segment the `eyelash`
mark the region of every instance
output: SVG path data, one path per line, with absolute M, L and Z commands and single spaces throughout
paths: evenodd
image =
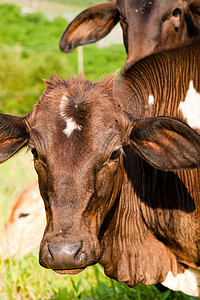
M 28 150 L 29 152 L 30 150 L 33 156 L 34 160 L 37 160 L 38 158 L 38 154 L 35 148 L 33 148 L 29 147 Z
M 20 213 L 19 217 L 17 218 L 21 218 L 29 216 L 29 213 Z
M 118 149 L 114 151 L 113 151 L 110 157 L 110 160 L 115 160 L 119 157 L 122 152 L 123 154 L 123 150 L 122 149 Z
M 181 15 L 181 10 L 178 8 L 176 8 L 176 10 L 175 8 L 172 14 L 172 15 L 176 17 L 176 16 Z

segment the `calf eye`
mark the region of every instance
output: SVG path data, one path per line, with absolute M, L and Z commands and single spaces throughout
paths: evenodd
M 182 15 L 181 14 L 181 10 L 178 8 L 174 9 L 174 10 L 172 14 L 174 16 Z
M 119 157 L 121 153 L 121 149 L 120 149 L 113 151 L 113 152 L 110 157 L 110 160 L 114 160 L 118 158 Z
M 29 214 L 30 213 L 20 213 L 19 218 L 27 217 Z
M 32 153 L 35 160 L 39 159 L 38 158 L 38 155 L 36 150 L 37 149 L 33 148 L 31 149 L 31 153 Z

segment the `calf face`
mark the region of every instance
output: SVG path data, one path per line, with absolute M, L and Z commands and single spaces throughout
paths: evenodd
M 122 0 L 118 0 L 115 2 L 111 2 L 93 6 L 80 13 L 69 25 L 64 32 L 60 41 L 60 50 L 66 53 L 73 51 L 77 46 L 96 42 L 108 34 L 119 21 L 122 28 L 124 43 L 127 54 L 126 67 L 147 56 L 157 52 L 186 44 L 199 37 L 200 31 L 200 4 L 199 0 L 188 1 L 182 0 L 171 0 L 167 1 L 163 0 L 158 1 Z
M 122 144 L 119 125 L 116 121 L 117 117 L 115 111 L 113 119 L 109 122 L 109 111 L 113 111 L 112 94 L 112 78 L 103 83 L 95 84 L 85 81 L 81 82 L 70 81 L 66 83 L 53 81 L 47 85 L 47 92 L 36 115 L 42 121 L 32 127 L 32 131 L 36 132 L 37 139 L 43 142 L 44 146 L 36 146 L 35 137 L 31 137 L 31 146 L 35 156 L 35 167 L 39 177 L 41 193 L 45 201 L 47 213 L 47 226 L 40 250 L 40 262 L 43 266 L 57 270 L 74 270 L 70 272 L 77 272 L 86 266 L 98 262 L 100 255 L 100 248 L 98 240 L 98 232 L 106 213 L 118 194 L 123 180 L 122 157 Z M 44 107 L 49 106 L 47 99 L 56 99 L 60 102 L 54 103 L 54 110 L 46 114 Z M 51 90 L 51 85 L 59 84 L 57 88 Z M 39 157 L 44 157 L 41 164 Z M 48 119 L 53 120 L 50 125 Z M 107 99 L 111 100 L 105 105 Z
M 14 117 L 6 115 L 0 115 L 0 160 L 4 161 L 26 144 L 31 150 L 34 157 L 34 165 L 39 177 L 40 191 L 45 203 L 47 223 L 40 249 L 40 264 L 46 268 L 50 268 L 60 273 L 78 273 L 86 267 L 99 261 L 104 252 L 104 248 L 101 243 L 104 232 L 101 226 L 110 226 L 108 221 L 110 213 L 117 204 L 124 185 L 123 147 L 129 145 L 144 159 L 152 165 L 165 170 L 175 170 L 183 168 L 196 167 L 200 165 L 200 155 L 199 151 L 200 137 L 194 130 L 178 120 L 166 117 L 149 118 L 144 120 L 137 120 L 124 111 L 113 98 L 113 90 L 114 74 L 96 83 L 91 82 L 82 78 L 66 80 L 54 78 L 46 82 L 47 87 L 40 100 L 31 113 L 23 118 Z

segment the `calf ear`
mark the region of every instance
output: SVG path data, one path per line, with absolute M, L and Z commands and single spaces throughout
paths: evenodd
M 200 135 L 186 124 L 176 119 L 168 117 L 155 117 L 133 122 L 134 125 L 130 134 L 130 142 L 135 148 L 139 155 L 149 163 L 155 167 L 163 170 L 170 171 L 187 168 L 193 168 L 200 167 Z
M 68 53 L 74 50 L 78 46 L 95 42 L 101 39 L 109 33 L 117 23 L 119 21 L 116 9 L 115 8 L 115 2 L 109 2 L 90 7 L 79 14 L 69 25 L 64 32 L 61 38 L 60 43 L 60 48 L 62 52 Z
M 28 143 L 29 138 L 28 129 L 26 123 L 25 118 L 12 116 L 3 114 L 0 114 L 0 162 L 2 162 L 8 159 Z

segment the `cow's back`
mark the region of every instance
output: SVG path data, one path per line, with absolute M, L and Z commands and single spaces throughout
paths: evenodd
M 200 65 L 200 44 L 189 46 L 173 50 L 165 51 L 156 55 L 149 56 L 148 58 L 142 60 L 121 74 L 120 78 L 116 86 L 115 95 L 124 108 L 137 117 L 140 118 L 156 116 L 166 116 L 177 117 L 199 132 L 200 130 L 200 77 L 199 73 Z

